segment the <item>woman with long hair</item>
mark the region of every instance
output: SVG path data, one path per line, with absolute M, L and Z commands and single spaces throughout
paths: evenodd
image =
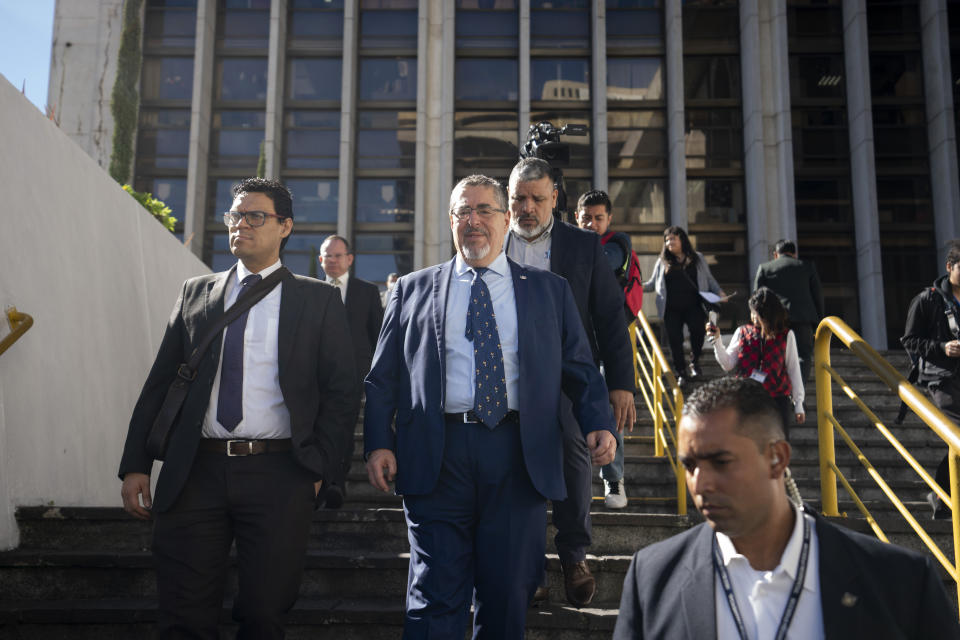
M 805 421 L 804 402 L 805 394 L 794 333 L 788 326 L 788 315 L 778 296 L 767 287 L 759 287 L 748 300 L 752 323 L 737 328 L 728 346 L 724 347 L 719 329 L 714 325 L 708 325 L 704 328 L 712 340 L 716 360 L 725 371 L 736 370 L 736 376 L 753 378 L 762 384 L 777 404 L 784 419 L 784 434 L 788 435 L 788 429 L 794 418 L 799 425 Z
M 698 361 L 702 351 L 706 317 L 700 292 L 708 291 L 724 297 L 724 293 L 711 273 L 703 255 L 694 250 L 686 232 L 681 227 L 671 226 L 664 230 L 664 245 L 650 279 L 643 284 L 643 291 L 655 291 L 657 309 L 666 331 L 672 355 L 674 369 L 682 383 L 684 376 L 695 377 L 701 373 Z M 691 349 L 691 360 L 688 367 L 685 363 L 683 349 L 683 325 L 688 327 Z

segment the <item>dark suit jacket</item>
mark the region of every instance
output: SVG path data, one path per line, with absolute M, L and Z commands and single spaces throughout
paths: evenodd
M 444 450 L 445 318 L 448 288 L 456 259 L 399 278 L 388 304 L 371 371 L 367 377 L 364 431 L 365 453 L 382 448 L 393 450 L 398 460 L 397 494 L 427 494 L 433 491 L 439 475 Z M 518 324 L 519 362 L 519 419 L 524 460 L 535 489 L 549 499 L 562 499 L 566 493 L 562 469 L 562 438 L 559 414 L 561 386 L 574 403 L 574 409 L 584 434 L 597 429 L 615 429 L 606 388 L 590 355 L 588 344 L 567 282 L 549 272 L 522 266 L 508 260 L 512 273 Z
M 790 256 L 781 256 L 776 259 L 762 264 L 758 268 L 754 283 L 754 290 L 761 286 L 765 286 L 773 290 L 780 298 L 788 312 L 790 321 L 794 323 L 817 324 L 824 316 L 824 305 L 820 281 L 815 268 L 812 263 L 805 262 Z
M 345 312 L 337 290 L 312 278 L 290 275 L 282 281 L 278 336 L 279 383 L 290 417 L 294 456 L 318 481 L 330 473 L 341 456 L 339 449 L 345 440 L 344 430 L 352 431 L 359 400 L 359 388 L 353 362 Z M 188 360 L 190 354 L 209 326 L 223 315 L 226 284 L 236 267 L 229 271 L 198 277 L 185 281 L 165 332 L 156 359 L 144 385 L 131 418 L 119 472 L 120 477 L 129 472 L 150 473 L 153 461 L 145 450 L 147 434 L 179 365 Z M 197 373 L 173 428 L 165 460 L 157 483 L 153 504 L 155 510 L 164 511 L 174 503 L 187 479 L 201 436 L 202 425 L 219 363 L 222 340 L 214 339 L 197 369 Z
M 837 526 L 815 515 L 819 550 L 820 589 L 825 636 L 828 640 L 953 639 L 960 637 L 960 629 L 939 575 L 928 557 Z M 640 550 L 634 556 L 626 575 L 614 640 L 646 639 L 697 640 L 716 637 L 715 585 L 712 558 L 713 529 L 704 523 L 688 531 Z M 852 606 L 845 606 L 842 601 L 847 593 L 857 596 Z
M 351 334 L 358 373 L 361 379 L 366 375 L 370 368 L 373 354 L 383 319 L 383 311 L 379 289 L 375 284 L 358 278 L 349 277 L 345 304 Z

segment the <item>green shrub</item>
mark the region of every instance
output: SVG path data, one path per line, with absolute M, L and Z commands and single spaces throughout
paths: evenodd
M 139 80 L 142 61 L 142 36 L 141 11 L 143 0 L 126 0 L 124 11 L 124 21 L 118 54 L 117 73 L 111 96 L 111 112 L 114 119 L 114 128 L 109 173 L 120 185 L 129 182 L 133 163 L 133 152 L 139 106 Z
M 127 192 L 161 223 L 167 229 L 174 233 L 175 225 L 177 219 L 171 215 L 171 209 L 162 201 L 156 198 L 151 194 L 146 192 L 136 192 L 129 184 L 125 184 L 122 188 Z

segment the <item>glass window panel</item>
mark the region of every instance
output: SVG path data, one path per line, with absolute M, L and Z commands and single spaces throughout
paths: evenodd
M 824 38 L 842 38 L 842 9 L 838 2 L 832 6 L 788 6 L 788 36 L 793 37 Z
M 337 169 L 339 165 L 339 131 L 327 131 L 298 129 L 285 131 L 284 168 L 321 169 Z
M 491 5 L 487 2 L 459 2 L 456 22 L 456 48 L 516 48 L 518 40 L 518 15 L 515 2 L 503 2 L 498 0 Z
M 456 0 L 456 5 L 457 9 L 486 9 L 509 10 L 516 10 L 518 7 L 518 0 Z
M 645 47 L 663 45 L 663 16 L 660 1 L 641 3 L 647 6 L 634 8 L 624 6 L 625 3 L 607 3 L 606 18 L 606 33 L 608 49 L 618 47 Z M 618 5 L 623 8 L 614 8 L 611 4 Z
M 413 241 L 412 234 L 399 233 L 386 235 L 372 234 L 357 234 L 355 238 L 355 252 L 356 258 L 354 264 L 355 275 L 359 278 L 378 283 L 385 282 L 387 275 L 394 272 L 403 275 L 409 273 L 413 270 Z
M 233 197 L 231 193 L 232 186 L 240 182 L 243 178 L 226 178 L 215 180 L 212 185 L 212 189 L 214 200 L 213 208 L 211 212 L 210 220 L 218 225 L 222 225 L 222 214 L 231 209 L 233 201 Z
M 155 99 L 162 100 L 190 100 L 192 95 L 193 73 L 194 62 L 192 57 L 150 57 L 145 58 L 142 70 L 142 93 L 145 100 Z
M 531 60 L 531 101 L 546 100 L 587 101 L 590 97 L 590 61 L 585 59 L 535 58 Z
M 867 20 L 868 32 L 870 36 L 894 35 L 900 37 L 907 33 L 917 34 L 920 28 L 918 8 L 916 2 L 900 3 L 891 3 L 887 6 L 883 6 L 883 3 L 872 0 L 869 5 L 867 12 Z
M 687 100 L 741 99 L 740 70 L 740 62 L 737 56 L 684 56 L 684 82 L 685 96 Z
M 665 224 L 667 220 L 667 206 L 666 179 L 630 178 L 628 179 L 610 179 L 609 184 L 609 193 L 613 207 L 613 213 L 615 217 L 614 225 L 651 224 Z
M 607 97 L 609 101 L 626 100 L 663 100 L 663 76 L 664 67 L 662 57 L 646 57 L 644 58 L 610 58 L 607 62 Z
M 415 58 L 363 58 L 360 63 L 360 100 L 391 101 L 415 101 L 417 92 L 417 64 Z
M 237 262 L 237 258 L 232 255 L 229 250 L 229 239 L 227 232 L 222 232 L 214 234 L 207 233 L 205 244 L 208 249 L 204 252 L 207 257 L 208 264 L 214 272 L 226 271 L 232 267 Z
M 357 120 L 357 168 L 410 168 L 414 167 L 416 148 L 416 112 L 376 111 L 360 111 Z
M 187 178 L 147 177 L 139 177 L 136 183 L 136 190 L 149 192 L 156 198 L 164 202 L 171 210 L 171 214 L 177 218 L 177 226 L 182 227 L 183 220 L 185 215 L 186 191 Z
M 739 41 L 739 12 L 737 0 L 684 0 L 682 7 L 682 19 L 683 39 L 685 44 L 698 40 L 727 45 L 737 45 Z
M 295 229 L 289 237 L 283 251 L 282 258 L 283 264 L 294 273 L 317 278 L 321 270 L 317 257 L 323 241 L 330 233 L 313 233 L 299 232 Z
M 870 70 L 871 92 L 874 97 L 902 97 L 923 98 L 922 71 L 922 63 L 919 52 L 887 53 L 870 52 Z
M 549 110 L 551 111 L 531 112 L 531 122 L 536 123 L 546 121 L 550 122 L 558 129 L 568 124 L 576 124 L 585 125 L 588 129 L 587 136 L 577 136 L 565 135 L 560 138 L 561 143 L 568 145 L 570 150 L 570 160 L 569 167 L 576 168 L 592 169 L 592 136 L 590 132 L 591 118 L 590 112 Z
M 267 48 L 269 41 L 270 14 L 269 9 L 248 10 L 244 9 L 228 10 L 221 13 L 218 26 L 220 30 L 219 44 L 228 48 Z M 265 4 L 269 8 L 269 1 Z
M 852 203 L 849 179 L 845 176 L 841 178 L 826 177 L 822 178 L 797 178 L 795 182 L 796 215 L 798 222 L 811 223 L 852 223 Z
M 458 58 L 456 62 L 455 77 L 455 99 L 474 101 L 518 101 L 518 63 L 516 59 L 468 58 Z
M 455 116 L 454 151 L 455 173 L 464 174 L 471 168 L 483 168 L 488 171 L 492 168 L 502 169 L 515 163 L 519 157 L 518 143 L 518 124 L 516 112 L 470 112 L 458 111 Z
M 291 58 L 288 63 L 288 98 L 295 100 L 325 100 L 336 101 L 340 100 L 341 88 L 341 60 L 337 58 Z
M 791 98 L 842 98 L 844 94 L 844 60 L 842 54 L 832 55 L 813 55 L 791 56 L 790 61 Z
M 299 39 L 341 39 L 343 32 L 343 11 L 325 11 L 321 12 L 307 11 L 292 11 L 288 29 L 291 37 Z
M 255 167 L 260 153 L 260 146 L 264 139 L 265 114 L 261 111 L 222 111 L 214 113 L 213 128 L 213 153 L 215 165 L 221 167 Z
M 895 223 L 932 223 L 933 217 L 932 213 L 931 190 L 929 176 L 891 176 L 877 175 L 877 184 L 878 214 L 881 225 Z
M 589 2 L 576 0 L 565 2 L 532 0 L 531 5 L 530 25 L 531 37 L 531 48 L 586 48 L 590 46 L 590 27 L 591 23 L 589 7 Z
M 417 48 L 417 39 L 418 15 L 417 10 L 380 10 L 376 11 L 362 10 L 360 18 L 360 47 L 365 48 Z
M 687 198 L 688 220 L 692 223 L 714 223 L 737 224 L 745 223 L 745 206 L 744 187 L 741 179 L 714 178 L 687 179 Z
M 356 221 L 362 223 L 412 223 L 414 216 L 414 179 L 383 179 L 363 178 L 356 181 Z
M 608 112 L 608 143 L 609 165 L 611 169 L 639 169 L 662 168 L 666 166 L 667 147 L 666 143 L 665 114 L 661 111 L 632 111 L 628 112 Z
M 743 149 L 741 113 L 739 109 L 717 108 L 713 109 L 685 109 L 685 141 L 686 161 L 688 169 L 711 168 L 742 168 Z
M 283 180 L 293 195 L 293 209 L 296 222 L 327 223 L 335 224 L 337 220 L 338 198 L 339 183 L 337 179 L 309 179 L 289 178 Z
M 265 100 L 266 96 L 267 74 L 267 58 L 224 58 L 217 63 L 218 73 L 217 98 L 223 100 Z
M 195 2 L 192 8 L 176 8 L 160 9 L 148 8 L 145 18 L 144 43 L 145 47 L 194 47 L 196 20 Z
M 146 130 L 141 133 L 138 146 L 137 161 L 158 168 L 187 168 L 189 144 L 189 130 L 161 129 L 159 130 Z

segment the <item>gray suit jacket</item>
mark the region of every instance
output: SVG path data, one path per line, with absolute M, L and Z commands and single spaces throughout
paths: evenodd
M 812 263 L 802 261 L 790 256 L 781 256 L 777 259 L 761 264 L 758 268 L 754 283 L 754 290 L 761 286 L 765 286 L 777 293 L 788 312 L 790 321 L 794 323 L 817 324 L 824 317 L 824 305 L 820 281 L 815 268 Z
M 278 335 L 279 384 L 290 418 L 294 455 L 298 463 L 313 474 L 315 479 L 324 479 L 334 472 L 346 431 L 352 433 L 359 402 L 359 388 L 344 307 L 337 290 L 315 279 L 290 274 L 282 282 Z M 144 450 L 147 435 L 179 365 L 185 362 L 208 328 L 223 315 L 227 279 L 234 273 L 235 267 L 229 271 L 193 278 L 185 282 L 170 318 L 154 363 L 141 392 L 130 422 L 119 471 L 121 479 L 128 472 L 150 473 L 153 460 Z M 214 339 L 197 369 L 197 374 L 173 427 L 167 452 L 156 487 L 152 509 L 163 512 L 174 503 L 189 475 L 201 436 L 202 424 L 219 364 L 222 340 Z
M 814 514 L 819 546 L 820 592 L 826 638 L 839 640 L 934 639 L 943 640 L 960 638 L 960 628 L 938 572 L 928 557 L 834 525 Z M 704 523 L 692 529 L 638 551 L 634 556 L 625 578 L 614 640 L 702 640 L 716 637 L 715 585 L 712 558 L 713 529 Z M 856 596 L 852 606 L 846 593 Z

